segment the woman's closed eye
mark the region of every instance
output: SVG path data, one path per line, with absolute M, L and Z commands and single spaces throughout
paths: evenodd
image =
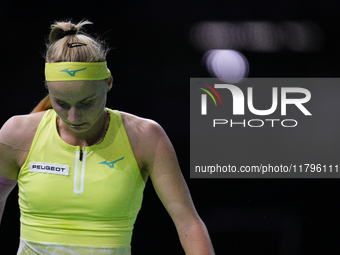
M 91 100 L 83 102 L 79 105 L 83 108 L 88 108 L 92 106 L 93 105 L 93 101 Z
M 65 109 L 69 109 L 70 108 L 69 104 L 65 103 L 66 102 L 61 102 L 57 101 L 56 103 L 62 108 Z

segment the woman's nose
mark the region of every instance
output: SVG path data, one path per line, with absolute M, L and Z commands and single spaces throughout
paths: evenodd
M 77 123 L 77 120 L 78 122 L 81 118 L 81 114 L 80 111 L 73 107 L 69 109 L 68 114 L 68 118 L 67 118 L 69 122 L 73 123 Z

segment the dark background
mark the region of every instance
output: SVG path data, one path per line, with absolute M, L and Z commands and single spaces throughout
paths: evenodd
M 160 123 L 168 134 L 173 143 L 197 209 L 208 228 L 217 254 L 339 254 L 338 230 L 340 226 L 338 218 L 339 179 L 189 179 L 189 87 L 190 77 L 210 77 L 201 61 L 204 53 L 194 48 L 189 37 L 191 27 L 197 22 L 206 20 L 217 21 L 254 21 L 263 20 L 277 22 L 286 20 L 299 21 L 309 20 L 319 25 L 324 33 L 324 45 L 319 51 L 297 52 L 284 49 L 278 52 L 259 52 L 243 51 L 250 64 L 249 77 L 338 77 L 339 41 L 339 2 L 335 0 L 326 1 L 316 0 L 242 1 L 168 0 L 163 1 L 53 1 L 44 2 L 13 1 L 0 3 L 1 37 L 0 41 L 1 57 L 1 70 L 0 101 L 2 112 L 0 116 L 1 125 L 12 115 L 28 113 L 45 95 L 43 68 L 44 64 L 43 54 L 50 24 L 55 20 L 72 18 L 76 22 L 86 18 L 95 24 L 87 27 L 88 33 L 102 35 L 113 49 L 108 56 L 109 67 L 115 79 L 115 85 L 109 95 L 107 106 L 153 119 Z M 155 194 L 150 181 L 147 186 L 143 206 L 136 223 L 132 244 L 133 254 L 183 254 L 174 226 Z M 18 246 L 19 236 L 19 214 L 16 190 L 9 197 L 0 232 L 1 254 L 15 254 Z M 285 150 L 282 155 L 290 152 Z

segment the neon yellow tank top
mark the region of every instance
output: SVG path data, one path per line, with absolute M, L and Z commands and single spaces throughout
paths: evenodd
M 64 142 L 57 133 L 56 120 L 57 116 L 54 110 L 48 110 L 40 122 L 27 158 L 18 175 L 19 195 L 19 205 L 21 213 L 21 239 L 34 243 L 44 243 L 82 245 L 105 247 L 122 247 L 130 246 L 133 226 L 141 206 L 145 184 L 141 176 L 139 168 L 133 153 L 119 111 L 109 110 L 111 117 L 108 131 L 102 142 L 88 147 L 83 147 L 83 155 L 80 161 L 80 146 L 73 146 Z

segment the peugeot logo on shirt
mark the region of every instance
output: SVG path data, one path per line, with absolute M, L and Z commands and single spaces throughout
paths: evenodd
M 40 162 L 30 162 L 29 165 L 29 171 L 32 172 L 36 172 L 54 174 L 69 176 L 69 166 L 67 165 L 56 164 Z

